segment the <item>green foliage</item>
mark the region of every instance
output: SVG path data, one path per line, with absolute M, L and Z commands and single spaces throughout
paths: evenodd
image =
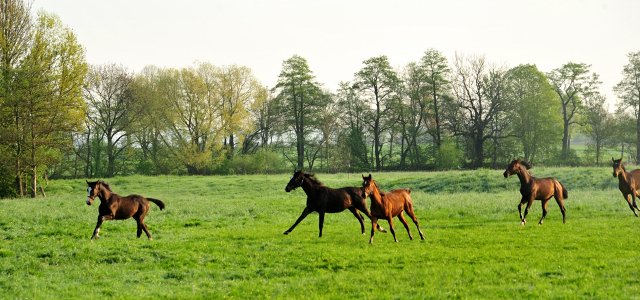
M 54 180 L 47 199 L 0 200 L 0 287 L 3 298 L 208 298 L 239 298 L 243 299 L 286 298 L 334 299 L 339 298 L 467 298 L 471 299 L 564 298 L 634 298 L 640 291 L 640 276 L 633 256 L 640 244 L 633 236 L 638 220 L 632 215 L 617 189 L 577 188 L 593 181 L 615 181 L 606 168 L 533 168 L 534 175 L 566 176 L 560 179 L 569 190 L 570 199 L 566 200 L 567 224 L 563 224 L 558 208 L 551 202 L 544 226 L 534 226 L 542 214 L 537 200 L 528 217 L 529 224 L 520 227 L 516 207 L 519 200 L 517 178 L 504 179 L 499 171 L 488 170 L 418 173 L 373 173 L 384 190 L 396 187 L 417 187 L 425 181 L 433 183 L 474 178 L 476 184 L 488 180 L 484 194 L 461 189 L 457 193 L 412 191 L 414 207 L 426 240 L 410 240 L 400 222 L 394 222 L 400 243 L 394 243 L 389 233 L 377 233 L 373 245 L 368 245 L 369 233 L 361 236 L 358 222 L 350 213 L 326 214 L 323 238 L 317 238 L 317 214 L 311 214 L 288 236 L 282 234 L 298 217 L 304 206 L 306 197 L 303 191 L 283 192 L 290 174 L 275 175 L 160 177 L 133 176 L 112 178 L 113 188 L 119 194 L 135 193 L 163 200 L 168 206 L 163 212 L 153 205 L 145 220 L 155 240 L 136 239 L 134 220 L 103 222 L 100 240 L 89 242 L 98 207 L 85 205 L 86 185 L 83 180 Z M 360 174 L 318 174 L 321 181 L 332 187 L 362 184 Z M 413 236 L 417 236 L 415 225 L 409 223 Z M 500 187 L 496 182 L 506 182 L 510 186 Z
M 253 154 L 235 155 L 229 166 L 229 174 L 253 174 L 274 173 L 278 173 L 284 171 L 284 162 L 278 154 L 265 149 L 261 149 L 257 153 Z

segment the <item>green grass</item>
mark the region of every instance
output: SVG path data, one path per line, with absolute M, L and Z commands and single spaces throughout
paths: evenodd
M 105 298 L 238 298 L 253 299 L 276 298 L 334 299 L 483 298 L 583 299 L 640 298 L 640 278 L 637 231 L 640 220 L 634 216 L 622 198 L 609 168 L 544 168 L 531 170 L 537 177 L 556 176 L 569 190 L 570 199 L 566 200 L 567 224 L 563 224 L 557 204 L 549 203 L 549 212 L 543 226 L 536 225 L 541 215 L 540 203 L 536 200 L 525 227 L 519 226 L 517 207 L 520 198 L 517 178 L 504 179 L 501 171 L 488 170 L 420 173 L 372 173 L 384 190 L 399 187 L 411 187 L 416 213 L 427 240 L 420 240 L 414 225 L 409 225 L 416 240 L 410 241 L 401 223 L 394 220 L 399 242 L 395 244 L 390 234 L 376 233 L 373 246 L 368 244 L 370 225 L 367 221 L 367 235 L 361 235 L 358 222 L 349 212 L 326 215 L 323 237 L 318 239 L 318 214 L 309 215 L 288 237 L 282 234 L 296 219 L 304 207 L 306 196 L 301 189 L 286 194 L 284 188 L 291 174 L 274 175 L 167 177 L 119 177 L 110 180 L 116 193 L 125 195 L 135 193 L 163 200 L 168 209 L 161 211 L 154 205 L 145 220 L 154 239 L 135 238 L 136 225 L 133 220 L 103 222 L 100 240 L 89 242 L 97 217 L 97 203 L 87 207 L 85 180 L 52 181 L 47 191 L 48 198 L 0 200 L 0 298 Z M 319 179 L 331 187 L 362 184 L 360 174 L 319 175 Z

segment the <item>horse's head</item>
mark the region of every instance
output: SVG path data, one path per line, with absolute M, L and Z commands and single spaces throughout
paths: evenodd
M 289 192 L 294 189 L 301 186 L 304 180 L 305 173 L 303 170 L 299 170 L 295 169 L 293 174 L 285 188 L 285 192 Z
M 526 170 L 530 169 L 532 165 L 525 161 L 523 161 L 518 158 L 519 159 L 514 159 L 507 167 L 507 168 L 503 174 L 505 178 L 507 178 L 511 175 L 515 174 L 519 174 L 521 172 L 523 167 Z
M 362 177 L 364 181 L 362 185 L 364 195 L 363 195 L 365 199 L 371 194 L 376 186 L 371 174 L 370 173 L 368 177 L 365 177 L 363 174 Z
M 618 175 L 624 171 L 625 171 L 625 169 L 622 163 L 622 157 L 619 159 L 614 159 L 612 156 L 613 177 L 618 177 Z
M 88 188 L 88 196 L 86 202 L 87 205 L 92 205 L 93 200 L 97 197 L 100 187 L 101 184 L 100 181 L 93 182 L 89 182 L 86 180 L 87 183 L 89 187 Z

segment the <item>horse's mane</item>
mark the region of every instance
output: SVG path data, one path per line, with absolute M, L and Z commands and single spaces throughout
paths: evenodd
M 383 192 L 377 182 L 374 181 L 374 182 L 379 194 L 382 196 L 384 196 L 387 194 L 384 191 Z
M 324 184 L 317 179 L 315 175 L 315 173 L 303 173 L 304 176 L 309 179 L 312 183 L 317 185 L 324 186 Z
M 102 180 L 100 180 L 96 183 L 99 183 L 107 189 L 108 191 L 113 192 L 111 186 L 111 184 L 106 182 Z
M 528 170 L 532 168 L 532 165 L 528 162 L 523 160 L 519 162 L 521 163 L 519 164 L 521 164 Z

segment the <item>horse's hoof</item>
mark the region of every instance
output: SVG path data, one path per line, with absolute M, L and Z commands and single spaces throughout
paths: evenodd
M 289 234 L 289 231 L 286 231 L 282 234 L 287 235 Z
M 380 228 L 377 230 L 383 233 L 387 233 L 387 230 L 383 229 L 384 228 Z
M 525 222 L 521 222 L 520 225 L 520 226 L 524 226 L 526 223 Z

